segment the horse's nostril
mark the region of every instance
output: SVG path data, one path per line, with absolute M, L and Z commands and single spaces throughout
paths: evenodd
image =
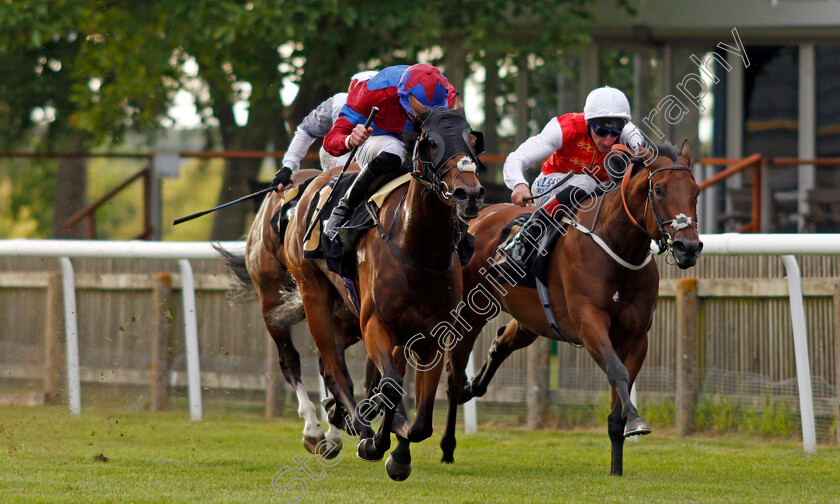
M 452 192 L 452 197 L 457 200 L 466 200 L 468 197 L 467 192 L 465 189 L 461 188 L 457 188 Z
M 476 200 L 479 202 L 483 202 L 485 198 L 486 192 L 485 188 L 481 187 L 478 192 L 478 194 Z
M 686 252 L 686 247 L 684 243 L 680 241 L 675 241 L 672 246 L 674 251 L 682 254 Z

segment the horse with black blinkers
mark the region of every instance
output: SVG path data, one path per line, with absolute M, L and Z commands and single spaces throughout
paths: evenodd
M 650 429 L 630 400 L 630 390 L 646 356 L 649 330 L 658 295 L 659 276 L 656 264 L 651 258 L 651 238 L 671 254 L 679 267 L 685 269 L 694 265 L 702 249 L 696 226 L 696 206 L 699 189 L 690 170 L 691 147 L 686 140 L 678 153 L 670 146 L 659 147 L 657 152 L 643 151 L 641 155 L 618 151 L 626 168 L 620 187 L 585 203 L 576 214 L 567 218 L 569 224 L 545 257 L 545 279 L 538 281 L 536 290 L 513 282 L 501 284 L 487 273 L 489 265 L 496 263 L 494 256 L 505 225 L 522 212 L 522 208 L 509 204 L 493 205 L 482 210 L 477 218 L 471 221 L 469 230 L 476 238 L 475 253 L 464 269 L 464 292 L 479 288 L 490 294 L 514 320 L 501 330 L 493 342 L 486 361 L 476 376 L 467 384 L 464 370 L 476 337 L 487 321 L 481 314 L 468 310 L 461 311 L 468 329 L 450 354 L 450 372 L 447 385 L 449 408 L 446 430 L 441 441 L 444 462 L 453 462 L 457 405 L 485 393 L 490 380 L 501 363 L 514 351 L 530 344 L 539 336 L 564 341 L 585 348 L 605 374 L 611 388 L 613 409 L 608 418 L 608 432 L 612 447 L 611 475 L 621 475 L 623 471 L 623 444 L 626 437 L 649 433 Z M 613 162 L 622 162 L 618 156 L 608 156 Z M 541 287 L 543 291 L 544 304 L 538 292 Z
M 410 472 L 409 443 L 422 441 L 431 435 L 434 399 L 443 364 L 437 341 L 429 337 L 414 338 L 418 335 L 430 335 L 438 323 L 452 321 L 452 311 L 462 298 L 462 276 L 456 248 L 463 226 L 458 222 L 476 216 L 485 193 L 476 175 L 477 157 L 483 149 L 480 133 L 474 132 L 461 114 L 445 107 L 426 110 L 414 99 L 414 129 L 420 133 L 413 145 L 407 144 L 406 152 L 410 153 L 408 181 L 389 194 L 374 219 L 375 227 L 362 233 L 356 246 L 354 282 L 358 293 L 359 325 L 368 354 L 381 377 L 379 390 L 384 413 L 380 429 L 374 436 L 367 419 L 357 411 L 351 380 L 335 340 L 340 331 L 333 316 L 337 306 L 346 306 L 355 312 L 356 304 L 350 297 L 343 278 L 328 270 L 325 260 L 304 258 L 307 209 L 318 204 L 319 191 L 337 171 L 327 172 L 315 179 L 305 191 L 287 228 L 285 256 L 286 264 L 299 286 L 308 324 L 322 360 L 322 375 L 335 400 L 330 422 L 361 435 L 357 455 L 364 460 L 379 461 L 390 446 L 390 432 L 397 434 L 398 446 L 389 457 L 386 467 L 389 476 L 397 481 L 407 478 Z M 405 365 L 398 362 L 406 345 L 406 357 L 416 368 L 415 378 L 416 416 L 411 424 L 397 410 L 402 403 L 402 376 Z

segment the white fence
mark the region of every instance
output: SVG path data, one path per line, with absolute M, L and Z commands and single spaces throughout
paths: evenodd
M 68 397 L 71 413 L 77 414 L 81 412 L 79 354 L 74 273 L 70 257 L 177 259 L 183 280 L 183 297 L 184 327 L 189 400 L 191 418 L 195 421 L 202 420 L 202 406 L 194 282 L 192 269 L 188 259 L 213 259 L 219 256 L 210 243 L 194 242 L 97 241 L 57 240 L 26 240 L 18 239 L 0 241 L 0 256 L 33 257 L 59 257 L 61 262 L 64 297 L 68 388 Z M 234 252 L 244 252 L 245 242 L 221 242 L 222 247 Z
M 73 270 L 70 258 L 79 257 L 177 259 L 183 278 L 183 305 L 185 342 L 191 419 L 198 421 L 202 416 L 195 296 L 189 259 L 212 259 L 219 256 L 209 243 L 189 242 L 127 242 L 52 240 L 2 240 L 0 244 L 0 256 L 33 257 L 61 257 L 65 306 L 69 404 L 72 412 L 78 414 L 80 410 L 79 361 Z M 787 273 L 797 369 L 804 450 L 811 453 L 817 449 L 807 341 L 799 268 L 793 256 L 805 254 L 840 255 L 840 234 L 799 234 L 755 235 L 723 234 L 719 235 L 700 235 L 704 245 L 703 255 L 776 255 L 781 257 Z M 468 432 L 475 432 L 475 402 L 471 401 L 465 406 L 466 428 Z M 223 242 L 222 246 L 235 253 L 244 252 L 244 242 Z

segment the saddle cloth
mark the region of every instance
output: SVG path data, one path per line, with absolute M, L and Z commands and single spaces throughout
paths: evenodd
M 290 218 L 294 211 L 304 191 L 315 177 L 305 180 L 297 186 L 287 189 L 283 194 L 283 203 L 273 215 L 270 220 L 270 225 L 277 234 L 279 238 L 280 244 L 284 243 L 285 234 Z

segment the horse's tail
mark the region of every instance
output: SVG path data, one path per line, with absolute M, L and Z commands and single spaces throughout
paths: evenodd
M 286 327 L 291 326 L 306 319 L 300 290 L 293 279 L 286 289 L 280 291 L 280 303 L 273 313 L 274 322 Z
M 217 243 L 213 243 L 212 246 L 220 255 L 224 263 L 233 275 L 236 281 L 236 285 L 232 290 L 229 297 L 240 300 L 244 302 L 249 302 L 256 299 L 256 291 L 252 280 L 248 272 L 244 256 L 239 256 L 230 252 Z

